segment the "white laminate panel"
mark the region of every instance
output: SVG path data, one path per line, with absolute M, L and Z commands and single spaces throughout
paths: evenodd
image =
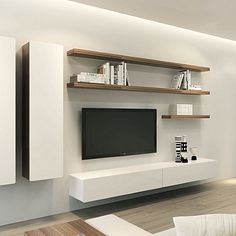
M 84 172 L 73 174 L 70 175 L 70 184 L 69 195 L 83 202 L 87 202 L 110 198 L 138 192 L 156 189 L 168 186 L 202 180 L 214 177 L 216 172 L 216 161 L 210 159 L 200 158 L 196 161 L 190 161 L 188 164 L 171 162 L 159 162 L 142 165 L 138 165 L 118 168 Z
M 141 171 L 126 173 L 120 173 L 115 175 L 91 178 L 83 180 L 80 179 L 74 175 L 71 175 L 70 184 L 70 195 L 79 200 L 83 202 L 87 202 L 109 198 L 148 190 L 160 188 L 162 187 L 162 169 L 153 169 L 149 170 Z
M 86 180 L 91 179 L 105 177 L 110 176 L 108 177 L 123 174 L 128 174 L 137 172 L 154 170 L 161 169 L 165 166 L 166 166 L 167 161 L 166 163 L 162 162 L 156 163 L 147 164 L 141 165 L 135 165 L 124 167 L 108 169 L 92 171 L 83 172 L 72 174 L 74 176 L 82 180 Z
M 63 175 L 63 47 L 60 45 L 37 42 L 30 42 L 29 47 L 29 88 L 30 92 L 29 99 L 30 105 L 29 109 L 30 127 L 29 125 L 30 132 L 29 136 L 30 162 L 30 175 L 29 177 L 31 181 L 55 178 L 62 177 Z
M 191 161 L 188 163 L 179 163 L 179 164 L 175 166 L 169 167 L 163 169 L 163 187 L 186 183 L 196 181 L 207 179 L 214 177 L 216 173 L 216 161 L 208 159 L 202 159 L 204 160 L 196 161 Z
M 4 185 L 11 184 L 15 183 L 15 174 L 16 170 L 15 165 L 15 138 L 16 140 L 15 133 L 15 96 L 15 62 L 16 58 L 15 39 L 11 38 L 4 37 L 0 37 L 0 84 L 1 82 L 0 91 L 0 104 L 1 109 L 0 122 L 0 176 L 0 185 Z

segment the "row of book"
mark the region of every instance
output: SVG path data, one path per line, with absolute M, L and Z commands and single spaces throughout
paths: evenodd
M 98 83 L 103 84 L 119 85 L 124 86 L 129 86 L 130 84 L 127 68 L 127 63 L 123 62 L 119 63 L 115 63 L 107 62 L 97 67 L 97 73 L 83 72 L 82 73 L 71 76 L 70 81 L 73 82 Z M 200 86 L 198 85 L 193 85 L 191 82 L 191 72 L 188 70 L 184 70 L 175 75 L 172 79 L 171 84 L 171 88 L 175 89 L 190 90 L 202 90 Z
M 175 89 L 190 90 L 201 90 L 201 87 L 198 85 L 192 85 L 191 77 L 191 73 L 190 70 L 185 70 L 176 74 L 172 79 L 171 84 L 171 88 Z
M 123 62 L 119 63 L 112 63 L 108 62 L 104 64 L 99 66 L 97 70 L 97 73 L 100 74 L 104 74 L 105 76 L 105 83 L 115 85 L 113 84 L 120 85 L 129 85 L 128 80 L 129 80 L 128 78 L 127 63 Z
M 108 62 L 101 65 L 97 67 L 97 73 L 94 73 L 82 72 L 78 74 L 71 76 L 70 81 L 73 82 L 77 82 L 96 83 L 106 84 L 119 85 L 124 85 L 122 86 L 130 85 L 129 82 L 127 67 L 127 63 L 123 62 L 119 63 L 112 63 Z

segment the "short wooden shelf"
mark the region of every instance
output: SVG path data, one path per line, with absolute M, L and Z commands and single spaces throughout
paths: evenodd
M 162 119 L 209 119 L 210 117 L 210 115 L 162 115 Z
M 183 90 L 167 88 L 150 87 L 136 86 L 128 86 L 112 85 L 102 84 L 88 83 L 84 83 L 76 82 L 74 83 L 68 83 L 67 86 L 69 88 L 87 89 L 106 90 L 128 91 L 135 92 L 143 92 L 162 93 L 175 94 L 194 95 L 209 95 L 210 93 L 209 91 L 201 90 Z
M 80 49 L 75 48 L 68 51 L 67 54 L 69 56 L 81 57 L 88 58 L 105 60 L 110 61 L 123 61 L 127 63 L 134 64 L 145 65 L 150 66 L 167 68 L 183 70 L 189 69 L 189 70 L 197 72 L 203 72 L 208 71 L 211 69 L 209 67 L 193 65 L 185 64 L 174 62 L 164 61 L 152 59 L 137 57 L 130 56 L 117 54 L 101 52 L 88 50 Z

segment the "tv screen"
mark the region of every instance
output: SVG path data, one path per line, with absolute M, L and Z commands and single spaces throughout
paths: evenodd
M 82 108 L 82 160 L 88 159 L 118 156 L 152 153 L 156 152 L 156 111 L 155 109 L 126 109 L 94 108 Z

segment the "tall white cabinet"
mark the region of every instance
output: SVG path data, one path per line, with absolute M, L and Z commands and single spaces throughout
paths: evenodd
M 15 134 L 15 121 L 16 123 L 15 114 L 15 81 L 16 53 L 15 44 L 15 39 L 6 37 L 0 37 L 0 84 L 1 82 L 0 91 L 0 105 L 1 109 L 0 120 L 0 174 L 0 185 L 14 184 L 16 180 L 15 173 L 16 172 L 15 163 L 15 142 L 16 137 Z
M 23 176 L 32 181 L 51 179 L 61 177 L 63 176 L 63 46 L 55 44 L 36 42 L 30 42 L 23 47 L 23 107 L 23 161 Z

